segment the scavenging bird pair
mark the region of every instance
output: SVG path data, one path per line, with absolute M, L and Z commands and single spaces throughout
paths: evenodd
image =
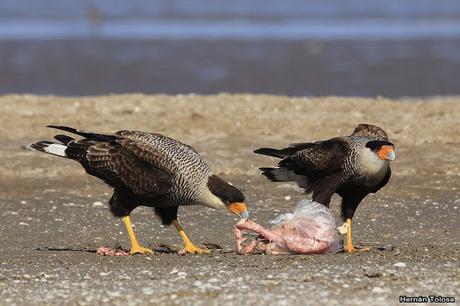
M 243 218 L 248 218 L 244 195 L 238 189 L 212 173 L 208 165 L 192 147 L 160 134 L 124 130 L 109 134 L 100 134 L 62 126 L 48 126 L 84 137 L 78 140 L 65 135 L 53 136 L 59 142 L 41 141 L 29 145 L 32 149 L 78 161 L 89 174 L 99 178 L 115 189 L 109 204 L 110 210 L 115 217 L 122 217 L 131 241 L 130 254 L 145 254 L 154 252 L 141 246 L 137 240 L 131 224 L 129 214 L 138 206 L 152 206 L 164 225 L 173 224 L 183 239 L 185 251 L 189 253 L 209 253 L 209 250 L 201 249 L 193 244 L 177 221 L 178 206 L 197 205 L 226 209 Z M 333 194 L 337 192 L 342 198 L 342 216 L 348 225 L 345 252 L 354 252 L 351 236 L 351 220 L 357 207 L 367 194 L 376 192 L 386 185 L 391 175 L 389 164 L 395 157 L 394 145 L 388 141 L 387 134 L 380 128 L 373 125 L 359 124 L 351 135 L 312 143 L 297 143 L 280 150 L 268 148 L 257 149 L 255 153 L 281 158 L 277 168 L 261 168 L 263 174 L 272 181 L 294 181 L 308 193 L 312 193 L 312 199 L 328 207 Z

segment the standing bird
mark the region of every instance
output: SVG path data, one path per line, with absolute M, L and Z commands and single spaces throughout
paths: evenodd
M 351 232 L 351 220 L 360 202 L 370 193 L 375 193 L 388 183 L 391 175 L 390 162 L 395 159 L 394 145 L 388 141 L 387 134 L 378 126 L 366 124 L 359 124 L 350 136 L 337 137 L 312 143 L 300 143 L 292 144 L 283 149 L 262 148 L 254 151 L 256 153 L 281 158 L 277 168 L 259 168 L 269 180 L 276 182 L 295 181 L 299 187 L 304 188 L 307 194 L 312 193 L 312 199 L 328 207 L 333 193 L 339 194 L 342 199 L 341 212 L 342 218 L 346 221 L 347 239 L 344 249 L 347 253 L 357 250 L 353 247 Z
M 226 209 L 238 215 L 242 218 L 249 218 L 244 199 L 244 195 L 236 188 L 212 173 L 207 164 L 192 147 L 160 134 L 137 131 L 122 130 L 111 134 L 101 134 L 85 131 L 63 126 L 47 126 L 84 137 L 78 140 L 65 135 L 57 135 L 53 137 L 60 142 L 40 141 L 28 146 L 32 149 L 78 161 L 89 174 L 98 178 L 114 188 L 114 192 L 109 202 L 110 210 L 115 217 L 122 217 L 126 227 L 131 243 L 130 254 L 142 254 L 153 253 L 152 250 L 142 247 L 137 240 L 131 224 L 130 212 L 138 206 L 146 206 L 153 207 L 156 215 L 160 217 L 163 225 L 173 224 L 179 233 L 185 245 L 184 250 L 189 253 L 209 253 L 209 250 L 199 248 L 193 244 L 177 221 L 178 207 L 188 205 L 203 205 L 213 208 Z

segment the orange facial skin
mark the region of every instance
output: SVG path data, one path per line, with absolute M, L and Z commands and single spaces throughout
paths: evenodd
M 245 203 L 243 202 L 235 202 L 230 204 L 229 203 L 228 208 L 229 210 L 238 215 L 241 216 L 246 212 L 247 212 L 247 208 Z
M 383 145 L 377 153 L 377 157 L 378 155 L 379 159 L 386 160 L 394 160 L 394 155 L 395 157 L 394 151 L 394 147 L 390 145 Z

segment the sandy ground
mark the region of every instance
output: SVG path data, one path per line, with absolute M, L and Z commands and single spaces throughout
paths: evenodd
M 0 96 L 0 211 L 3 221 L 0 225 L 0 304 L 59 304 L 80 305 L 105 303 L 134 305 L 157 304 L 259 304 L 398 305 L 398 296 L 439 295 L 460 297 L 459 235 L 460 175 L 460 97 L 397 100 L 340 98 L 291 98 L 285 97 L 223 94 L 215 96 L 159 96 L 127 95 L 75 98 L 25 96 Z M 105 206 L 111 190 L 97 179 L 87 176 L 77 163 L 25 150 L 23 146 L 34 140 L 50 138 L 55 132 L 43 127 L 48 124 L 63 124 L 96 131 L 135 129 L 164 133 L 190 144 L 203 154 L 217 173 L 244 189 L 252 218 L 265 225 L 279 213 L 291 211 L 297 201 L 303 197 L 302 192 L 292 184 L 273 184 L 259 175 L 256 167 L 273 164 L 275 160 L 250 153 L 260 146 L 281 146 L 290 142 L 314 140 L 351 133 L 355 125 L 362 122 L 373 123 L 384 127 L 397 147 L 397 160 L 393 166 L 393 177 L 382 191 L 365 199 L 354 218 L 354 238 L 359 244 L 370 247 L 369 253 L 304 256 L 238 256 L 234 254 L 232 228 L 235 218 L 230 214 L 199 207 L 182 208 L 179 212 L 180 221 L 195 241 L 214 248 L 212 256 L 177 256 L 175 251 L 181 243 L 174 229 L 161 227 L 150 209 L 140 207 L 131 214 L 139 239 L 158 251 L 156 255 L 113 258 L 97 256 L 94 251 L 101 245 L 129 247 L 128 240 L 120 221 L 113 218 Z M 330 209 L 337 215 L 339 200 L 335 197 Z

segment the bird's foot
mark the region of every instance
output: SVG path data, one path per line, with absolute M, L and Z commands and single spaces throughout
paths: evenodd
M 344 252 L 346 253 L 363 252 L 369 252 L 370 250 L 370 248 L 368 247 L 355 247 L 352 245 L 345 245 L 344 248 Z
M 186 255 L 187 254 L 207 254 L 207 255 L 211 254 L 211 251 L 208 249 L 203 249 L 198 247 L 193 244 L 186 244 L 184 248 L 178 251 L 178 254 L 182 256 Z
M 140 254 L 145 255 L 154 254 L 154 251 L 150 249 L 142 247 L 141 245 L 136 245 L 132 247 L 129 253 L 131 255 Z

